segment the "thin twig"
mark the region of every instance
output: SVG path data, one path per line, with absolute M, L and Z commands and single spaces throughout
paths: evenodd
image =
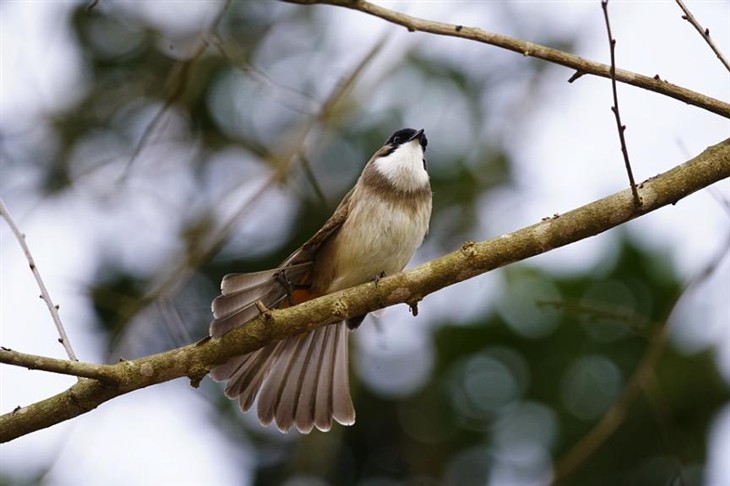
M 285 0 L 288 2 L 302 5 L 327 4 L 356 10 L 404 27 L 410 32 L 418 31 L 443 36 L 462 38 L 498 47 L 518 53 L 526 57 L 531 57 L 567 67 L 575 70 L 577 75 L 592 75 L 610 78 L 610 66 L 583 58 L 560 50 L 472 27 L 422 19 L 399 12 L 362 0 Z M 657 77 L 651 77 L 619 69 L 614 73 L 617 81 L 655 92 L 701 108 L 720 115 L 730 119 L 730 104 L 722 101 L 668 82 Z
M 38 270 L 29 248 L 25 240 L 25 236 L 19 229 L 1 198 L 0 199 L 0 214 L 6 221 L 10 227 L 21 247 L 26 257 L 31 270 L 41 291 L 41 297 L 46 304 L 59 334 L 59 341 L 63 346 L 70 360 L 74 361 L 78 361 L 64 328 L 58 311 L 59 306 L 54 304 Z
M 37 370 L 73 376 L 93 379 L 111 383 L 117 381 L 119 377 L 114 371 L 116 368 L 112 365 L 97 364 L 78 361 L 64 360 L 18 352 L 4 347 L 0 347 L 0 363 L 27 368 L 30 370 Z
M 238 53 L 238 49 L 226 47 L 226 43 L 217 32 L 211 32 L 206 40 L 209 45 L 215 48 L 230 65 L 239 69 L 246 75 L 261 86 L 273 100 L 279 102 L 283 106 L 295 112 L 310 115 L 315 114 L 319 108 L 319 103 L 314 98 L 303 92 L 285 85 L 274 79 L 261 68 L 256 66 L 246 59 L 246 54 Z
M 615 116 L 616 123 L 620 141 L 621 149 L 634 201 L 637 208 L 641 207 L 642 203 L 637 190 L 630 162 L 625 136 L 626 125 L 623 125 L 621 120 L 618 101 L 616 75 L 615 52 L 616 41 L 612 35 L 608 13 L 608 0 L 602 0 L 601 5 L 603 12 L 610 48 L 610 58 L 611 62 L 610 69 L 610 75 L 613 98 L 613 105 L 611 109 Z
M 535 302 L 538 307 L 551 307 L 562 311 L 567 315 L 575 317 L 585 317 L 594 322 L 616 323 L 626 329 L 638 336 L 646 337 L 645 329 L 648 322 L 646 316 L 634 309 L 622 306 L 610 306 L 605 303 L 574 299 L 564 299 L 559 301 L 553 301 L 539 300 Z
M 728 71 L 730 71 L 730 62 L 719 49 L 711 38 L 709 29 L 702 27 L 697 19 L 693 15 L 683 2 L 682 0 L 675 0 L 684 13 L 681 17 L 687 21 L 696 29 Z
M 183 317 L 181 310 L 171 299 L 164 299 L 156 304 L 170 340 L 175 347 L 180 347 L 195 340 L 188 329 L 188 324 Z
M 323 205 L 327 205 L 327 199 L 319 183 L 316 178 L 308 159 L 303 152 L 299 154 L 300 160 L 300 164 L 304 171 L 306 177 L 308 181 L 309 181 L 319 200 Z
M 713 199 L 720 207 L 726 214 L 726 216 L 730 217 L 730 200 L 723 195 L 721 191 L 719 191 L 714 188 L 708 188 L 708 192 Z
M 119 181 L 123 181 L 129 176 L 132 166 L 147 145 L 152 135 L 158 128 L 168 110 L 182 97 L 186 90 L 192 69 L 197 62 L 207 50 L 208 44 L 203 34 L 201 40 L 196 50 L 190 58 L 178 63 L 172 71 L 171 70 L 169 81 L 173 86 L 163 105 L 147 125 L 132 154 L 128 160 L 124 170 Z M 214 31 L 222 19 L 229 5 L 231 0 L 226 0 L 223 5 L 210 24 L 208 28 L 209 31 Z
M 201 43 L 191 58 L 184 61 L 177 65 L 171 76 L 176 82 L 170 94 L 155 115 L 148 123 L 143 132 L 132 154 L 128 160 L 124 170 L 120 178 L 122 182 L 129 176 L 132 166 L 147 145 L 152 135 L 157 129 L 163 120 L 164 116 L 175 102 L 179 100 L 185 91 L 192 67 L 204 53 L 207 47 L 206 43 Z

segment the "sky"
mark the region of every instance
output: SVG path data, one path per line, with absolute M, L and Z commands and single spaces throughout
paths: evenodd
M 52 462 L 47 477 L 52 484 L 246 484 L 250 450 L 243 450 L 209 428 L 210 404 L 181 380 L 117 398 L 92 413 L 0 446 L 0 468 L 17 475 Z M 585 76 L 571 85 L 565 83 L 572 73 L 566 69 L 550 69 L 538 87 L 549 101 L 520 127 L 483 127 L 486 133 L 500 132 L 515 155 L 522 190 L 487 196 L 500 202 L 486 205 L 480 217 L 483 235 L 500 235 L 535 222 L 547 215 L 566 211 L 627 187 L 608 97 L 610 86 L 606 80 Z M 57 1 L 7 1 L 0 6 L 0 115 L 2 126 L 23 130 L 44 114 L 74 102 L 68 95 L 85 78 L 64 21 L 74 4 Z M 78 287 L 90 279 L 98 243 L 90 226 L 105 219 L 74 199 L 64 198 L 52 205 L 10 194 L 1 194 L 23 232 L 64 320 L 75 324 L 67 330 L 78 355 L 86 361 L 98 361 L 99 338 L 92 333 L 88 304 Z M 728 73 L 686 22 L 673 2 L 611 2 L 611 19 L 620 67 L 649 75 L 657 74 L 677 84 L 729 102 Z M 619 87 L 621 109 L 637 180 L 643 180 L 680 163 L 730 135 L 729 121 L 671 99 L 624 85 Z M 717 199 L 730 200 L 730 183 L 724 182 L 625 226 L 627 232 L 656 249 L 669 254 L 684 278 L 692 278 L 728 238 L 728 216 Z M 0 222 L 0 344 L 29 353 L 64 358 L 63 351 L 53 337 L 53 327 L 22 254 L 6 225 Z M 722 375 L 730 384 L 730 262 L 727 258 L 683 312 L 704 309 L 707 321 L 691 329 L 674 325 L 672 339 L 687 354 L 711 347 Z M 533 19 L 534 30 L 570 30 L 580 33 L 576 54 L 605 63 L 608 50 L 599 2 L 518 2 L 514 5 L 525 18 Z M 508 22 L 486 3 L 447 2 L 395 2 L 386 6 L 417 16 L 528 38 L 531 33 L 503 31 Z M 380 20 L 346 9 L 328 8 L 336 34 L 343 42 L 342 58 L 359 58 L 385 30 L 397 31 L 396 42 L 423 44 L 426 34 L 409 34 Z M 50 396 L 73 384 L 72 378 L 1 366 L 0 412 Z M 121 5 L 155 21 L 170 37 L 205 26 L 215 10 L 213 2 L 176 2 L 174 18 L 167 14 L 172 2 L 148 2 Z M 387 310 L 388 326 L 364 329 L 358 345 L 365 359 L 380 352 L 376 342 L 386 339 L 405 350 L 417 350 L 425 341 L 416 333 L 402 336 L 412 323 L 406 309 Z M 536 258 L 534 262 L 552 270 L 567 272 L 592 266 L 604 255 L 605 239 L 593 238 Z M 730 483 L 730 465 L 723 458 L 730 457 L 730 406 L 717 415 L 711 434 L 708 476 L 715 484 Z M 730 7 L 727 1 L 687 2 L 698 19 L 709 26 L 717 45 L 730 56 Z M 421 304 L 421 313 L 437 320 L 442 303 L 458 292 L 498 288 L 494 275 L 488 275 L 435 294 Z M 452 56 L 455 39 L 431 43 L 435 55 Z M 413 107 L 412 119 L 426 119 L 436 107 L 424 103 Z M 111 436 L 115 447 L 126 452 L 123 468 L 107 448 Z M 384 392 L 400 389 L 397 375 L 392 382 L 372 382 Z M 465 50 L 465 62 L 478 62 L 479 49 L 495 49 L 482 46 Z M 418 262 L 437 256 L 427 243 L 414 261 Z M 409 371 L 426 374 L 431 364 L 426 359 Z M 483 306 L 475 304 L 464 313 L 483 312 Z M 494 100 L 496 111 L 513 105 Z M 432 146 L 439 139 L 428 131 Z M 523 58 L 509 53 L 511 63 Z M 148 430 L 144 438 L 132 431 Z M 281 10 L 300 7 L 276 5 Z M 125 424 L 133 419 L 134 430 Z

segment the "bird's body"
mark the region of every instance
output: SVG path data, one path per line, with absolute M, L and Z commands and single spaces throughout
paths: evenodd
M 403 129 L 395 133 L 366 165 L 354 188 L 347 194 L 333 214 L 320 230 L 276 269 L 262 272 L 227 275 L 221 284 L 222 294 L 213 303 L 214 320 L 211 325 L 211 336 L 215 338 L 259 316 L 259 302 L 271 308 L 297 304 L 316 297 L 370 281 L 379 276 L 397 273 L 403 269 L 426 235 L 431 212 L 431 192 L 424 156 L 427 140 L 422 130 Z M 321 430 L 329 430 L 333 417 L 339 424 L 354 424 L 355 414 L 349 391 L 347 329 L 357 327 L 365 316 L 348 321 L 324 326 L 308 333 L 271 344 L 255 352 L 234 358 L 212 370 L 210 376 L 219 381 L 227 380 L 226 395 L 237 399 L 242 410 L 247 412 L 258 394 L 258 414 L 263 425 L 275 421 L 280 430 L 284 431 L 295 425 L 300 432 L 310 432 L 314 426 Z

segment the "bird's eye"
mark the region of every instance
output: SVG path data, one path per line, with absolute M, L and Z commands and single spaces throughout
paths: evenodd
M 400 138 L 399 136 L 395 136 L 394 138 L 393 136 L 392 142 L 394 145 L 398 145 L 400 142 Z

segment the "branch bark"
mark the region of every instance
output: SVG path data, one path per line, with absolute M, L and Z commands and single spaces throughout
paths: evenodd
M 718 58 L 728 71 L 730 71 L 730 61 L 723 54 L 716 45 L 712 39 L 708 28 L 703 28 L 699 22 L 687 7 L 682 0 L 675 0 L 684 13 L 682 18 L 690 23 L 700 34 L 716 56 Z
M 582 58 L 553 48 L 490 32 L 477 28 L 421 19 L 395 11 L 361 0 L 284 0 L 290 3 L 305 5 L 322 4 L 344 7 L 363 12 L 407 28 L 411 32 L 418 31 L 438 35 L 462 38 L 514 51 L 526 57 L 532 57 L 574 69 L 576 73 L 570 78 L 571 82 L 583 75 L 590 74 L 611 79 L 611 66 Z M 614 75 L 617 81 L 662 94 L 720 115 L 730 119 L 730 104 L 660 79 L 659 75 L 651 77 L 617 68 Z
M 98 365 L 100 375 L 112 377 L 106 381 L 84 378 L 64 392 L 26 407 L 21 407 L 0 417 L 0 442 L 5 442 L 78 416 L 117 396 L 152 385 L 183 377 L 189 377 L 195 387 L 214 365 L 227 361 L 230 357 L 255 350 L 273 341 L 305 332 L 320 326 L 400 303 L 414 304 L 433 292 L 492 270 L 598 234 L 667 205 L 672 204 L 701 189 L 730 176 L 730 139 L 726 139 L 685 163 L 640 184 L 638 189 L 644 203 L 639 209 L 634 204 L 631 190 L 627 189 L 559 216 L 554 216 L 534 225 L 481 243 L 467 242 L 459 250 L 404 272 L 381 279 L 377 285 L 370 283 L 325 296 L 290 308 L 272 311 L 216 340 L 206 339 L 201 342 L 155 355 L 112 365 Z M 48 357 L 30 357 L 0 347 L 0 362 L 54 371 L 55 364 Z

